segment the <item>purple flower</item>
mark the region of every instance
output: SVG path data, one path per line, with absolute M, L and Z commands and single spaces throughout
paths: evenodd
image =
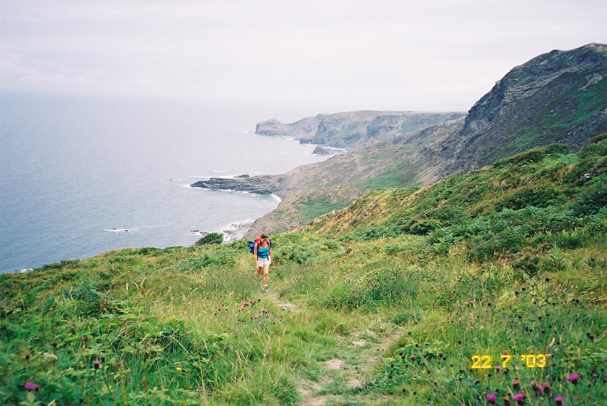
M 443 355 L 442 351 L 438 351 L 438 356 L 442 358 L 443 356 Z
M 415 355 L 411 355 L 410 358 L 413 362 L 415 359 Z
M 248 302 L 244 302 L 243 305 L 244 306 L 248 306 Z
M 513 399 L 514 401 L 515 402 L 520 405 L 524 404 L 524 400 L 526 397 L 527 396 L 523 393 L 519 393 L 519 394 L 514 395 Z
M 38 391 L 39 389 L 39 385 L 36 384 L 28 381 L 29 382 L 26 382 L 24 386 L 25 390 L 32 391 Z
M 102 362 L 98 360 L 94 360 L 93 362 L 94 366 L 94 369 L 98 369 L 101 363 Z
M 557 406 L 564 406 L 564 398 L 562 396 L 558 396 L 554 398 L 554 402 L 555 401 Z
M 594 373 L 595 374 L 592 374 L 593 379 L 594 378 L 598 377 L 598 374 Z
M 258 317 L 259 316 L 254 316 L 254 319 L 257 319 Z
M 502 367 L 500 365 L 496 365 L 498 366 L 495 366 L 495 370 L 499 373 L 501 371 Z
M 491 404 L 495 404 L 496 402 L 496 395 L 491 393 L 490 393 L 486 395 L 487 401 Z
M 262 322 L 260 321 L 257 323 L 260 325 L 262 325 Z
M 260 298 L 258 298 L 259 303 L 262 299 Z
M 574 383 L 572 384 L 577 384 L 580 378 L 580 375 L 578 374 L 571 374 L 567 377 L 567 381 Z

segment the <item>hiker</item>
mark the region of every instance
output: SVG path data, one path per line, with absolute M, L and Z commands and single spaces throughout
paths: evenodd
M 266 234 L 262 234 L 258 241 L 256 238 L 256 243 L 254 249 L 254 256 L 258 279 L 261 275 L 262 268 L 263 268 L 264 280 L 264 289 L 268 289 L 268 279 L 269 267 L 271 263 L 271 244 L 267 235 Z

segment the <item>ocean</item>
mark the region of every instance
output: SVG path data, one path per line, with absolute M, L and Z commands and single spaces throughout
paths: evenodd
M 221 103 L 200 103 L 96 99 L 92 98 L 24 95 L 0 95 L 0 272 L 14 272 L 72 258 L 83 259 L 116 248 L 185 246 L 192 245 L 201 237 L 200 232 L 216 231 L 233 222 L 256 219 L 277 207 L 279 200 L 275 197 L 189 188 L 190 183 L 213 176 L 255 175 L 284 173 L 300 165 L 321 161 L 327 158 L 311 154 L 315 146 L 301 144 L 291 139 L 253 135 L 255 123 L 276 116 L 271 106 Z

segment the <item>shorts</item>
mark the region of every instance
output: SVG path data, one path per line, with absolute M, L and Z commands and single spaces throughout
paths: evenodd
M 271 257 L 266 257 L 268 258 L 257 258 L 257 265 L 258 267 L 262 267 L 267 264 L 271 264 Z

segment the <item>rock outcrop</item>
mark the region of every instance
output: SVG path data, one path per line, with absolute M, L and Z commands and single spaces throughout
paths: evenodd
M 269 175 L 252 177 L 242 175 L 232 178 L 211 178 L 208 180 L 202 180 L 189 185 L 192 187 L 197 187 L 209 189 L 237 191 L 258 194 L 271 194 L 279 192 L 281 182 L 279 181 L 280 177 L 273 176 Z
M 569 51 L 553 51 L 539 56 L 513 69 L 470 109 L 463 127 L 421 152 L 422 158 L 437 168 L 433 181 L 456 172 L 468 172 L 491 163 L 498 159 L 535 147 L 552 143 L 563 143 L 571 146 L 572 150 L 577 150 L 590 138 L 607 130 L 607 45 L 591 44 Z

